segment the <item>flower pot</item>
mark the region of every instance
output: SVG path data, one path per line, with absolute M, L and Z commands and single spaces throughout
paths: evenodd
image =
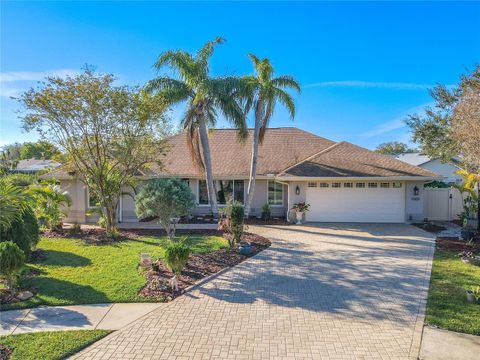
M 471 291 L 468 291 L 466 292 L 467 302 L 472 303 L 476 303 L 477 301 L 476 297 L 475 296 Z
M 297 221 L 296 223 L 297 225 L 301 225 L 302 224 L 303 216 L 303 212 L 296 212 L 296 217 Z
M 250 243 L 244 242 L 243 242 L 238 245 L 238 250 L 240 254 L 245 255 L 250 255 L 252 251 L 252 247 Z

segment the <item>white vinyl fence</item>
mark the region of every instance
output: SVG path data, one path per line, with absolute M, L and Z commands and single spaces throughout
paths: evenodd
M 458 215 L 463 211 L 463 200 L 460 191 L 454 188 L 425 188 L 424 211 L 425 217 L 430 220 L 447 221 L 455 219 L 458 219 Z

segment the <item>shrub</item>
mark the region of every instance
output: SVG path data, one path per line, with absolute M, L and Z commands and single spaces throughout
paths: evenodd
M 270 219 L 271 215 L 271 208 L 270 204 L 266 203 L 262 205 L 262 219 L 266 221 Z
M 238 202 L 229 202 L 221 211 L 222 218 L 219 221 L 219 228 L 227 232 L 232 236 L 229 239 L 229 244 L 231 249 L 233 249 L 236 243 L 240 242 L 242 236 L 244 231 L 244 208 L 242 204 Z
M 23 213 L 21 218 L 12 222 L 9 228 L 3 230 L 0 235 L 0 241 L 13 241 L 24 253 L 27 259 L 30 255 L 31 251 L 37 244 L 39 240 L 39 226 L 36 218 L 31 209 L 27 209 Z
M 6 279 L 6 284 L 8 289 L 12 289 L 15 282 L 15 279 L 17 274 L 23 266 L 25 262 L 25 255 L 21 249 L 17 245 L 11 241 L 8 241 L 0 243 L 0 275 Z
M 164 228 L 170 238 L 175 238 L 175 223 L 178 218 L 189 215 L 193 211 L 195 204 L 194 196 L 187 183 L 177 178 L 171 178 L 167 179 L 155 179 L 147 181 L 140 190 L 135 199 L 136 213 L 139 218 L 158 217 L 160 223 Z
M 172 281 L 172 287 L 174 290 L 178 290 L 177 275 L 179 275 L 185 266 L 188 260 L 190 253 L 190 248 L 182 242 L 177 243 L 172 243 L 166 248 L 165 253 L 165 262 L 167 266 L 174 274 Z

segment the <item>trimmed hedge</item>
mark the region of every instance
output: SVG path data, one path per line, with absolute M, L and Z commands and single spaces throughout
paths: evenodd
M 21 219 L 14 221 L 8 229 L 1 231 L 0 236 L 0 242 L 11 241 L 17 245 L 24 253 L 27 259 L 29 258 L 31 251 L 37 244 L 40 238 L 39 224 L 32 210 L 26 210 L 23 214 Z

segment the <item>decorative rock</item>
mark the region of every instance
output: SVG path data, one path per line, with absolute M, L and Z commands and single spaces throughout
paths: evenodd
M 22 291 L 18 293 L 16 297 L 20 300 L 23 301 L 24 301 L 34 296 L 34 294 L 32 292 L 28 291 Z

